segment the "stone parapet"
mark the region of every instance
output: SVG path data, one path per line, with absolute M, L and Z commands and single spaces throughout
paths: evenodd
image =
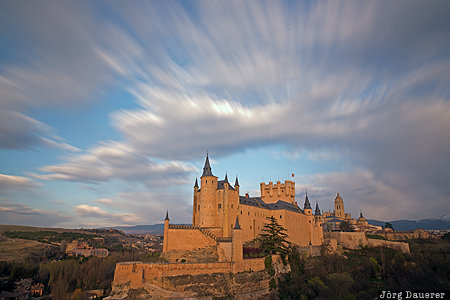
M 220 262 L 184 263 L 155 263 L 131 262 L 126 262 L 118 263 L 116 266 L 113 285 L 118 285 L 129 284 L 130 288 L 134 289 L 143 287 L 145 283 L 157 284 L 162 278 L 174 276 L 210 274 L 219 273 L 235 273 L 247 271 L 261 271 L 265 269 L 264 258 L 256 258 L 254 259 L 247 259 L 240 263 L 226 262 Z

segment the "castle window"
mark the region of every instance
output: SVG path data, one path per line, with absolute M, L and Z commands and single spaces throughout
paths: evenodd
M 200 211 L 200 205 L 198 205 L 198 211 Z
M 252 226 L 250 224 L 250 229 L 252 229 Z
M 242 209 L 240 212 L 241 216 L 242 214 Z
M 250 215 L 250 212 L 248 212 L 248 215 Z
M 280 215 L 280 220 L 282 217 L 282 215 Z
M 233 209 L 233 204 L 231 204 L 231 209 Z
M 206 182 L 207 184 L 207 179 Z
M 221 208 L 221 204 L 218 204 L 218 208 L 220 211 Z

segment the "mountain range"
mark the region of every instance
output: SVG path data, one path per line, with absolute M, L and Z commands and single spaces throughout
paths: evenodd
M 438 217 L 419 220 L 401 220 L 389 221 L 393 227 L 397 231 L 403 231 L 414 230 L 418 228 L 429 230 L 450 230 L 450 215 L 445 215 Z M 367 219 L 368 223 L 372 225 L 384 226 L 386 221 L 373 220 Z

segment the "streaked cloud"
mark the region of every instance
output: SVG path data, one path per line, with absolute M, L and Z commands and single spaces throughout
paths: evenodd
M 26 190 L 34 188 L 38 186 L 39 186 L 39 184 L 33 180 L 29 178 L 20 176 L 16 176 L 4 174 L 0 174 L 0 193 L 3 193 L 10 190 Z
M 350 1 L 292 2 L 258 1 L 216 1 L 183 3 L 171 2 L 142 2 L 137 5 L 126 3 L 53 2 L 37 3 L 4 2 L 0 4 L 0 31 L 7 46 L 1 47 L 0 84 L 0 148 L 20 151 L 44 146 L 63 153 L 52 162 L 26 173 L 40 180 L 66 180 L 89 184 L 119 179 L 128 183 L 138 182 L 148 189 L 164 184 L 172 187 L 192 182 L 193 162 L 209 150 L 217 161 L 226 156 L 268 146 L 277 146 L 282 154 L 293 162 L 304 157 L 311 161 L 345 161 L 342 168 L 326 174 L 319 173 L 296 183 L 324 197 L 332 197 L 337 190 L 342 190 L 348 203 L 369 208 L 382 217 L 391 203 L 373 195 L 399 202 L 396 210 L 391 211 L 395 216 L 412 215 L 419 211 L 430 216 L 440 212 L 450 193 L 450 130 L 450 73 L 449 2 L 397 1 L 356 2 Z M 115 140 L 102 131 L 89 145 L 82 147 L 73 141 L 82 139 L 77 131 L 61 133 L 67 124 L 53 124 L 41 117 L 53 114 L 55 108 L 67 112 L 97 110 L 96 106 L 108 101 L 114 102 L 107 110 L 111 127 L 119 136 Z M 145 207 L 140 201 L 155 194 L 133 193 L 125 189 L 116 196 L 74 206 L 92 219 L 96 215 L 108 222 L 109 209 L 122 209 L 139 220 L 144 220 L 140 209 L 154 210 L 155 217 L 163 208 L 157 200 Z M 169 193 L 159 196 L 170 199 L 166 205 L 176 210 L 176 204 L 191 198 L 191 194 L 174 196 Z M 119 101 L 111 95 L 119 91 L 128 95 Z M 133 209 L 124 205 L 125 198 L 136 204 Z M 423 203 L 424 197 L 436 204 L 430 206 Z M 96 192 L 92 185 L 84 185 L 92 193 Z M 119 222 L 130 220 L 123 214 Z
M 68 222 L 73 218 L 69 215 L 64 215 L 61 211 L 55 210 L 46 210 L 33 208 L 27 205 L 17 203 L 9 202 L 11 201 L 5 202 L 1 201 L 0 204 L 0 219 L 2 224 L 21 225 L 43 226 L 54 227 L 61 224 Z
M 113 179 L 120 179 L 132 182 L 139 182 L 149 186 L 186 183 L 187 178 L 190 173 L 196 170 L 193 166 L 179 161 L 169 161 L 155 162 L 143 155 L 141 155 L 126 144 L 110 141 L 101 144 L 79 155 L 68 156 L 63 163 L 41 167 L 42 174 L 31 174 L 33 177 L 45 180 L 64 180 L 93 183 L 100 182 L 109 181 Z

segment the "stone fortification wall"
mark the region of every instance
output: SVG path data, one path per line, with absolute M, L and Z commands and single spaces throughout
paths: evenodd
M 409 244 L 404 242 L 399 242 L 389 241 L 377 239 L 368 239 L 368 246 L 371 247 L 386 247 L 390 248 L 406 253 L 410 254 L 410 251 Z
M 161 257 L 170 263 L 176 263 L 185 262 L 189 263 L 194 262 L 208 262 L 227 261 L 225 260 L 220 260 L 220 256 L 218 255 L 219 251 L 218 252 L 218 247 L 214 246 L 210 246 L 204 248 L 192 250 L 193 251 L 178 250 L 174 250 L 168 251 L 163 253 Z
M 111 294 L 107 299 L 112 300 L 129 299 L 211 299 L 215 297 L 231 298 L 236 299 L 268 299 L 270 277 L 265 270 L 256 272 L 226 273 L 191 275 L 183 275 L 166 277 L 159 279 L 159 282 L 147 283 L 143 283 L 142 288 L 130 289 L 130 283 L 118 284 L 114 284 Z
M 337 244 L 345 248 L 352 249 L 358 249 L 365 246 L 372 247 L 386 247 L 394 249 L 401 251 L 405 253 L 410 253 L 409 244 L 407 243 L 390 241 L 378 239 L 367 239 L 365 233 L 361 232 L 326 232 L 324 234 L 325 240 L 329 240 L 333 245 L 333 240 L 337 240 Z
M 257 258 L 253 259 L 247 259 L 237 263 L 227 262 L 195 263 L 155 263 L 129 262 L 117 263 L 114 278 L 114 284 L 119 286 L 125 284 L 129 285 L 131 289 L 143 288 L 145 283 L 148 283 L 158 285 L 162 284 L 162 279 L 168 277 L 174 276 L 195 275 L 221 273 L 235 273 L 249 271 L 261 271 L 265 269 L 264 258 Z
M 204 248 L 212 246 L 216 246 L 217 243 L 213 234 L 208 234 L 208 232 L 203 232 L 197 227 L 186 225 L 169 225 L 168 232 L 167 251 L 175 250 L 179 250 L 190 251 L 201 248 Z

